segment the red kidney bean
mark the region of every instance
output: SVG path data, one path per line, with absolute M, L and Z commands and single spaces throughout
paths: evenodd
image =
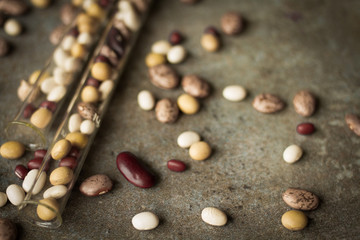
M 40 150 L 36 150 L 34 153 L 34 158 L 44 158 L 47 152 L 47 150 L 45 149 L 38 149 Z
M 312 134 L 315 130 L 315 126 L 311 123 L 300 123 L 301 124 L 297 125 L 297 129 L 296 127 L 297 134 L 298 133 L 302 135 L 308 135 Z
M 75 37 L 76 38 L 79 34 L 79 29 L 78 31 L 77 27 L 74 27 L 70 29 L 68 34 Z
M 80 150 L 78 148 L 74 147 L 73 146 L 67 156 L 73 157 L 77 159 L 78 158 L 80 154 Z
M 59 167 L 68 167 L 72 169 L 75 169 L 77 165 L 77 159 L 74 157 L 66 157 L 62 159 L 61 159 L 59 163 Z
M 95 58 L 94 62 L 96 63 L 97 62 L 103 62 L 110 63 L 109 59 L 105 56 L 103 55 L 99 55 Z
M 35 158 L 31 160 L 27 163 L 27 166 L 29 170 L 36 169 L 40 169 L 41 166 L 43 161 L 43 158 Z M 47 163 L 44 169 L 46 172 L 49 168 L 49 161 L 48 164 Z
M 18 178 L 23 180 L 25 178 L 28 173 L 28 169 L 23 165 L 17 165 L 15 168 L 15 174 Z
M 186 164 L 183 162 L 179 160 L 176 160 L 172 159 L 174 160 L 170 160 L 167 162 L 167 166 L 169 170 L 177 172 L 182 172 L 186 170 Z
M 98 88 L 100 85 L 100 81 L 99 81 L 94 78 L 91 77 L 87 79 L 86 84 L 87 85 L 92 86 L 96 88 Z
M 122 174 L 129 182 L 138 187 L 143 188 L 148 188 L 152 187 L 155 183 L 155 177 L 148 171 L 144 168 L 139 161 L 136 156 L 129 152 L 122 152 L 118 154 L 116 164 L 117 162 L 117 167 Z
M 204 31 L 205 34 L 211 34 L 217 36 L 219 36 L 219 33 L 217 29 L 213 26 L 211 26 L 207 27 Z
M 169 41 L 171 45 L 175 45 L 179 44 L 183 41 L 183 37 L 180 32 L 175 30 L 176 31 L 171 32 L 171 34 L 169 36 Z
M 25 117 L 26 119 L 31 117 L 31 116 L 34 112 L 36 109 L 36 107 L 31 104 L 28 104 L 25 108 L 23 112 L 24 119 Z
M 45 108 L 46 108 L 52 112 L 55 112 L 56 108 L 57 107 L 55 102 L 49 101 L 43 101 L 40 105 L 40 107 Z

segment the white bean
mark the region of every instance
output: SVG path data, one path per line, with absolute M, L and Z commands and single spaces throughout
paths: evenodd
M 78 132 L 80 130 L 80 126 L 82 121 L 82 119 L 80 115 L 81 114 L 76 113 L 71 115 L 68 122 L 68 126 L 69 132 Z
M 201 216 L 203 221 L 208 224 L 215 226 L 222 226 L 226 224 L 227 222 L 227 217 L 225 213 L 218 209 L 214 207 L 207 207 L 202 210 Z
M 43 81 L 42 82 L 40 86 L 41 91 L 45 94 L 49 94 L 53 88 L 55 88 L 57 85 L 54 80 L 54 77 L 49 77 L 47 78 Z
M 42 172 L 41 173 L 35 184 L 35 180 L 37 175 L 39 171 L 38 169 L 31 169 L 33 170 L 29 171 L 24 180 L 22 186 L 25 192 L 29 192 L 33 185 L 34 185 L 33 189 L 32 190 L 32 194 L 35 195 L 39 193 L 42 189 L 44 186 L 46 182 L 46 174 L 44 171 Z
M 69 73 L 65 72 L 62 68 L 58 67 L 57 67 L 53 70 L 54 82 L 57 83 L 59 85 L 64 85 L 64 86 L 68 85 L 72 82 L 73 78 L 71 73 Z
M 76 72 L 80 70 L 82 66 L 82 60 L 78 58 L 72 57 L 68 57 L 65 61 L 63 67 L 66 72 Z
M 245 88 L 239 85 L 231 85 L 226 87 L 225 87 L 222 93 L 224 98 L 230 101 L 237 102 L 241 101 L 245 98 L 247 94 Z
M 77 42 L 85 46 L 90 46 L 92 43 L 94 39 L 93 38 L 91 34 L 87 32 L 83 32 L 81 33 L 80 33 L 77 39 Z
M 53 88 L 48 95 L 47 98 L 48 101 L 52 101 L 57 102 L 59 101 L 65 96 L 66 92 L 66 88 L 63 86 L 58 86 L 54 88 Z
M 7 195 L 5 193 L 1 192 L 0 193 L 0 207 L 3 207 L 7 202 Z
M 60 47 L 58 47 L 55 51 L 53 57 L 53 59 L 57 66 L 62 67 L 64 67 L 65 60 L 69 58 L 71 56 Z
M 61 46 L 64 51 L 70 51 L 72 47 L 76 41 L 75 37 L 70 35 L 66 35 L 68 36 L 65 36 L 61 43 Z
M 114 82 L 111 80 L 107 80 L 103 82 L 102 82 L 99 88 L 99 92 L 101 93 L 101 99 L 102 101 L 106 99 L 110 93 L 114 86 Z
M 123 20 L 126 26 L 132 31 L 136 31 L 139 29 L 140 25 L 140 20 L 130 2 L 126 1 L 120 1 L 118 5 L 118 6 L 120 10 L 116 15 L 115 17 L 120 20 Z
M 139 92 L 138 97 L 137 95 L 138 105 L 139 105 L 141 109 L 148 111 L 153 109 L 155 105 L 155 98 L 151 92 L 146 90 L 141 90 L 143 91 Z
M 151 50 L 154 54 L 155 53 L 166 55 L 169 51 L 171 47 L 171 45 L 168 41 L 164 40 L 161 40 L 156 42 L 152 45 Z
M 177 46 L 173 46 L 168 52 L 167 55 L 167 59 L 170 63 L 174 64 L 181 63 L 186 57 L 187 53 L 184 47 L 180 45 L 175 45 Z
M 15 19 L 8 19 L 4 24 L 4 29 L 7 34 L 11 36 L 18 36 L 22 31 L 22 27 L 20 23 L 20 22 Z
M 283 155 L 283 159 L 288 163 L 295 163 L 297 161 L 302 157 L 303 151 L 299 146 L 295 145 L 290 145 L 284 150 Z
M 157 227 L 159 223 L 159 218 L 154 213 L 150 212 L 143 212 L 136 214 L 132 219 L 132 225 L 138 230 L 151 230 Z
M 8 200 L 14 205 L 16 206 L 21 204 L 25 197 L 25 193 L 24 191 L 19 185 L 15 184 L 12 184 L 7 187 L 6 192 Z
M 84 134 L 88 134 L 89 135 L 93 133 L 95 129 L 95 123 L 93 121 L 89 120 L 85 120 L 81 123 L 80 128 L 80 132 Z
M 197 133 L 193 131 L 185 131 L 178 136 L 177 140 L 177 144 L 182 148 L 189 148 L 192 144 L 200 141 L 200 135 Z
M 49 188 L 44 192 L 43 197 L 44 198 L 53 198 L 58 199 L 63 197 L 67 192 L 67 187 L 63 185 L 56 185 Z

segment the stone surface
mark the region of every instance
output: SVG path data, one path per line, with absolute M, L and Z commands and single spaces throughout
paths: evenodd
M 234 0 L 221 1 L 205 0 L 190 7 L 178 1 L 161 0 L 156 2 L 136 46 L 102 124 L 63 214 L 64 223 L 59 229 L 52 231 L 31 225 L 16 215 L 18 210 L 9 203 L 1 209 L 2 218 L 10 218 L 20 225 L 19 239 L 207 239 L 330 239 L 335 238 L 356 239 L 360 231 L 358 220 L 360 214 L 359 197 L 360 138 L 346 127 L 344 117 L 347 112 L 360 113 L 360 92 L 358 80 L 360 75 L 359 62 L 360 52 L 358 24 L 360 1 L 260 0 L 256 1 Z M 191 53 L 184 63 L 174 67 L 180 74 L 195 73 L 205 78 L 213 88 L 212 94 L 202 101 L 202 111 L 193 116 L 180 116 L 176 124 L 168 125 L 159 123 L 152 114 L 137 108 L 136 96 L 141 89 L 149 89 L 160 99 L 182 94 L 182 90 L 166 91 L 154 87 L 147 77 L 147 69 L 143 61 L 153 42 L 165 37 L 176 28 L 186 36 L 184 45 Z M 13 40 L 15 49 L 0 66 L 1 77 L 0 100 L 0 130 L 14 116 L 20 103 L 16 96 L 16 90 L 21 79 L 43 66 L 53 48 L 48 39 L 49 32 L 60 22 L 57 13 L 62 1 L 54 1 L 54 5 L 41 12 L 37 10 L 21 19 L 26 20 L 27 34 Z M 307 214 L 312 220 L 304 231 L 291 233 L 280 224 L 281 215 L 290 209 L 281 198 L 282 191 L 290 187 L 306 189 L 319 195 L 322 201 L 320 208 Z M 246 29 L 237 37 L 222 37 L 223 46 L 216 55 L 203 51 L 199 43 L 203 29 L 212 23 L 219 27 L 218 19 L 228 10 L 239 10 L 248 22 Z M 159 177 L 157 186 L 146 190 L 137 188 L 127 182 L 116 168 L 116 155 L 122 151 L 131 151 L 148 164 Z M 310 89 L 319 98 L 319 107 L 314 115 L 306 120 L 316 123 L 318 131 L 310 136 L 300 136 L 293 129 L 304 119 L 293 110 L 291 103 L 294 95 L 301 89 Z M 176 141 L 178 134 L 188 129 L 198 132 L 214 147 L 214 154 L 204 162 L 192 162 L 186 151 L 178 147 Z M 80 183 L 87 177 L 98 173 L 107 174 L 115 183 L 112 193 L 90 199 L 77 190 Z M 277 93 L 288 103 L 288 107 L 275 115 L 265 115 L 257 112 L 251 107 L 252 98 L 263 92 Z M 225 227 L 213 229 L 202 222 L 199 214 L 205 206 L 216 206 L 226 212 L 230 220 Z M 143 211 L 154 211 L 162 221 L 157 229 L 146 233 L 135 230 L 131 224 L 132 216 Z M 249 95 L 242 103 L 231 103 L 222 99 L 221 90 L 229 84 L 240 84 L 249 91 Z M 0 191 L 4 191 L 9 184 L 19 182 L 12 171 L 19 162 L 0 159 Z M 292 143 L 301 145 L 307 153 L 297 164 L 290 166 L 282 161 L 282 150 Z M 180 175 L 167 170 L 166 161 L 175 156 L 190 167 Z M 4 142 L 5 135 L 1 132 L 0 141 Z

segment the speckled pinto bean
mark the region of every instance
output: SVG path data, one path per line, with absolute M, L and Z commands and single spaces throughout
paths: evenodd
M 129 182 L 138 187 L 143 188 L 148 188 L 152 187 L 155 183 L 155 177 L 148 171 L 143 167 L 139 161 L 136 156 L 129 152 L 121 152 L 117 157 L 117 167 L 122 174 Z

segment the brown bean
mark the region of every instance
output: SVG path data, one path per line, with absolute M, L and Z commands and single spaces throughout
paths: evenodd
M 346 122 L 348 126 L 356 135 L 360 136 L 360 117 L 354 114 L 346 114 L 345 119 Z
M 11 220 L 3 218 L 0 218 L 0 239 L 5 240 L 13 240 L 17 239 L 17 230 L 16 226 Z
M 285 203 L 295 209 L 308 211 L 306 210 L 313 210 L 317 208 L 319 204 L 319 198 L 314 194 L 308 191 L 300 189 L 292 188 L 288 188 L 282 195 L 282 197 Z
M 155 109 L 156 116 L 157 120 L 163 123 L 172 123 L 176 121 L 178 117 L 179 113 L 179 109 L 176 102 L 175 102 L 170 99 L 165 98 L 157 102 Z
M 172 89 L 177 87 L 179 82 L 179 80 L 178 76 L 174 70 L 169 66 L 165 64 L 162 64 L 149 68 L 148 73 L 149 71 L 150 79 L 151 83 L 157 87 L 164 89 Z
M 209 95 L 210 91 L 210 87 L 208 83 L 204 80 L 196 75 L 187 75 L 183 77 L 182 82 L 181 84 L 184 91 L 194 97 L 203 98 L 207 97 Z
M 107 176 L 103 174 L 98 174 L 92 176 L 88 178 L 83 181 L 79 188 L 81 193 L 82 193 L 87 196 L 96 196 L 101 195 L 106 193 L 112 189 L 113 184 L 110 178 Z
M 265 113 L 273 113 L 277 112 L 281 110 L 285 107 L 285 103 L 278 97 L 274 95 L 265 93 L 267 94 L 261 94 L 255 97 L 252 104 L 255 109 L 260 112 Z
M 9 15 L 13 15 L 15 16 L 24 14 L 27 11 L 28 7 L 28 6 L 24 1 L 20 0 L 10 0 L 12 1 L 6 0 L 0 0 L 0 12 L 3 12 Z
M 316 103 L 316 101 L 315 96 L 308 91 L 302 90 L 303 91 L 299 91 L 295 96 L 293 100 L 293 104 L 296 112 L 300 115 L 306 117 L 312 116 L 315 111 Z
M 89 103 L 86 103 L 82 102 L 78 104 L 77 108 L 78 112 L 81 116 L 82 117 L 89 120 L 94 120 L 97 115 L 98 115 L 97 110 L 97 108 L 93 105 Z
M 235 35 L 241 32 L 241 31 L 243 27 L 243 21 L 241 15 L 235 12 L 228 12 L 222 16 L 221 21 L 221 27 L 223 32 L 228 35 Z

